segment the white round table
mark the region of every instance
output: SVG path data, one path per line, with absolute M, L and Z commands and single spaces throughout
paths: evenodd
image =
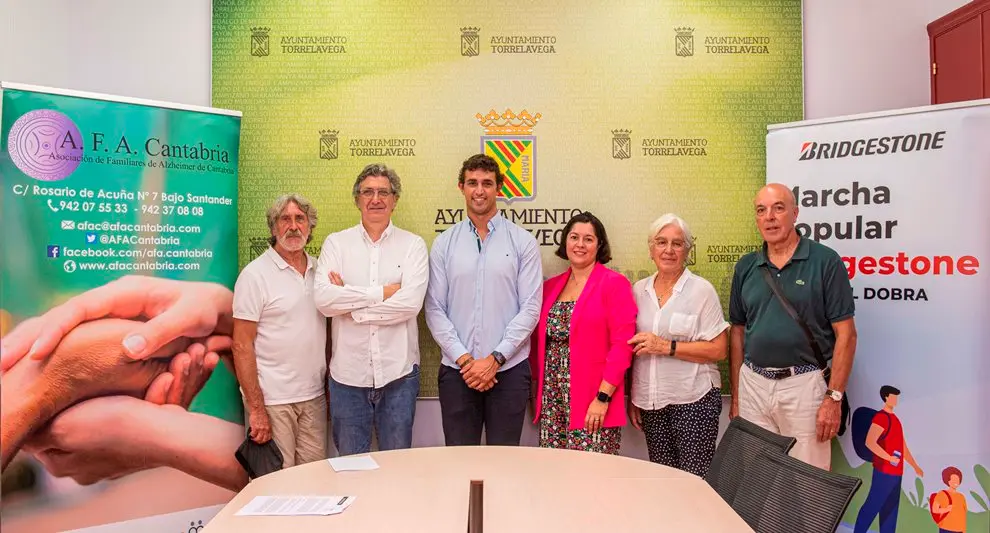
M 362 531 L 464 533 L 467 527 L 471 480 L 483 480 L 483 526 L 485 533 L 519 531 L 580 533 L 654 532 L 703 533 L 753 532 L 703 479 L 679 470 L 636 459 L 594 453 L 524 447 L 466 446 L 411 449 L 369 453 L 381 467 L 375 471 L 335 472 L 326 460 L 310 463 L 274 473 L 252 481 L 204 528 L 203 533 L 241 533 Z M 234 515 L 256 495 L 323 495 L 356 496 L 354 503 L 341 514 L 329 516 L 268 517 Z

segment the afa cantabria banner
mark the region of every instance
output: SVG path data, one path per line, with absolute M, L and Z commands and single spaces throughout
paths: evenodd
M 2 347 L 2 528 L 5 533 L 66 530 L 168 514 L 165 524 L 143 524 L 141 531 L 184 531 L 213 517 L 192 511 L 227 502 L 247 480 L 233 454 L 244 436 L 241 398 L 227 358 L 230 349 L 232 288 L 237 274 L 237 179 L 240 113 L 22 85 L 3 84 L 0 171 L 3 238 L 0 242 L 0 328 Z
M 990 411 L 987 397 L 990 363 L 985 351 L 990 342 L 990 281 L 983 265 L 990 255 L 990 112 L 990 100 L 774 126 L 767 137 L 768 180 L 792 186 L 800 208 L 797 227 L 801 234 L 834 248 L 843 258 L 855 293 L 858 346 L 848 392 L 853 413 L 847 433 L 834 443 L 832 470 L 861 478 L 863 483 L 845 515 L 840 532 L 891 531 L 919 533 L 938 531 L 990 532 Z
M 802 119 L 802 21 L 800 0 L 602 2 L 557 0 L 488 2 L 439 0 L 428 4 L 398 0 L 374 2 L 218 0 L 213 3 L 213 104 L 244 111 L 240 192 L 240 265 L 246 264 L 267 247 L 266 209 L 279 194 L 294 191 L 311 198 L 321 213 L 309 251 L 316 256 L 326 235 L 360 222 L 351 193 L 354 180 L 365 164 L 380 162 L 395 168 L 403 181 L 403 195 L 392 218 L 396 225 L 423 236 L 431 246 L 435 235 L 464 218 L 464 201 L 455 184 L 462 161 L 481 151 L 498 159 L 508 177 L 500 196 L 504 216 L 533 233 L 541 247 L 547 277 L 563 271 L 566 263 L 553 255 L 567 219 L 589 209 L 605 222 L 614 259 L 609 265 L 635 281 L 655 272 L 646 244 L 650 223 L 663 213 L 674 212 L 686 219 L 697 239 L 690 268 L 714 283 L 726 304 L 734 261 L 758 242 L 751 212 L 752 197 L 765 181 L 765 124 Z M 435 396 L 439 351 L 426 331 L 421 334 L 422 396 Z

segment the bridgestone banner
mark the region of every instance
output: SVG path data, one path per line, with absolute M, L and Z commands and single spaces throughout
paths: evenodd
M 990 401 L 987 396 L 990 368 L 987 347 L 990 343 L 990 279 L 985 271 L 990 249 L 990 102 L 980 101 L 770 127 L 767 139 L 768 181 L 792 186 L 799 206 L 798 231 L 840 253 L 855 292 L 858 347 L 848 390 L 854 414 L 848 432 L 833 445 L 832 470 L 861 478 L 865 482 L 855 496 L 839 531 L 885 531 L 895 521 L 898 532 L 961 531 L 990 531 Z M 870 428 L 877 428 L 876 441 L 886 455 L 902 458 L 894 462 L 871 458 L 865 451 Z M 932 502 L 941 510 L 951 505 L 952 511 L 933 515 Z M 899 430 L 888 422 L 897 419 Z

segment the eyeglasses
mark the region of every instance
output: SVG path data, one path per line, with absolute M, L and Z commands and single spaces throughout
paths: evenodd
M 684 249 L 686 245 L 685 241 L 680 240 L 676 240 L 668 241 L 665 239 L 659 238 L 661 239 L 654 239 L 652 242 L 653 246 L 659 249 L 664 249 L 669 247 L 676 251 L 680 251 Z
M 359 191 L 359 195 L 365 199 L 369 199 L 373 198 L 376 194 L 383 199 L 388 199 L 395 194 L 393 191 L 385 189 L 363 189 Z

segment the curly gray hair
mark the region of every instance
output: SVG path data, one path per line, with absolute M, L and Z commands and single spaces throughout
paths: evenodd
M 368 177 L 384 177 L 388 179 L 393 193 L 397 200 L 401 194 L 401 181 L 397 173 L 391 168 L 382 164 L 368 164 L 357 177 L 352 188 L 352 195 L 356 201 L 359 195 L 361 183 Z
M 267 211 L 267 221 L 270 232 L 274 229 L 279 218 L 290 202 L 295 203 L 302 212 L 305 213 L 309 222 L 310 231 L 307 241 L 307 245 L 313 238 L 312 230 L 316 227 L 318 220 L 317 208 L 310 202 L 299 194 L 291 193 L 279 197 Z M 269 238 L 270 245 L 274 246 L 277 240 L 274 235 Z

